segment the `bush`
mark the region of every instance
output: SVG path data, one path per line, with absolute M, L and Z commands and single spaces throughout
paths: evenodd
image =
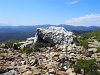
M 89 72 L 85 75 L 100 75 L 100 73 L 96 71 L 94 72 Z
M 40 42 L 35 42 L 37 43 L 33 44 L 34 51 L 40 51 L 39 48 L 45 47 L 49 46 L 50 47 L 55 45 L 53 44 Z
M 80 45 L 87 49 L 88 47 L 89 49 L 88 45 L 88 42 L 93 42 L 92 38 L 91 40 L 87 40 L 92 37 L 98 41 L 100 42 L 100 30 L 97 31 L 94 31 L 83 34 L 80 35 L 80 38 L 78 38 L 78 44 L 76 45 Z
M 41 43 L 36 42 L 35 45 L 34 43 L 32 47 L 34 48 L 34 51 L 38 51 L 40 50 L 38 49 L 43 47 L 43 44 Z
M 34 50 L 29 46 L 25 47 L 19 51 L 22 53 L 30 53 Z
M 8 53 L 8 51 L 6 50 L 0 50 L 0 53 Z
M 13 47 L 14 42 L 10 41 L 5 41 L 7 42 L 4 42 L 6 46 L 6 47 L 11 48 Z
M 87 40 L 79 40 L 78 46 L 79 45 L 80 45 L 82 46 L 86 49 L 90 48 L 88 47 L 88 43 Z
M 93 72 L 98 73 L 97 71 L 98 69 L 98 65 L 97 65 L 95 60 L 94 59 L 88 60 L 79 59 L 78 61 L 77 59 L 76 65 L 75 63 L 74 68 L 76 73 L 80 73 L 81 69 L 84 69 L 84 72 L 85 74 L 90 73 L 95 73 Z
M 100 53 L 100 47 L 97 48 L 97 53 Z
M 89 39 L 91 37 L 96 37 L 94 38 L 98 41 L 100 41 L 100 30 L 96 31 L 89 32 L 81 35 L 80 35 L 82 40 Z
M 23 40 L 8 40 L 10 41 L 6 41 L 4 42 L 7 48 L 13 48 L 14 43 L 18 43 Z

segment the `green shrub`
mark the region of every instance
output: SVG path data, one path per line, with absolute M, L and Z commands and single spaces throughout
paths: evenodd
M 14 43 L 18 43 L 23 40 L 11 40 L 3 42 L 5 43 L 6 47 L 11 48 L 13 47 Z
M 0 50 L 0 53 L 8 53 L 8 51 L 6 50 Z
M 42 43 L 36 42 L 38 43 L 36 43 L 33 45 L 34 51 L 39 51 L 39 48 L 41 48 L 45 45 Z
M 89 48 L 88 45 L 88 44 L 87 40 L 79 40 L 79 41 L 78 45 L 82 46 L 87 49 Z
M 40 42 L 35 42 L 37 43 L 33 44 L 34 51 L 40 51 L 39 48 L 45 47 L 49 46 L 50 47 L 55 45 L 53 44 Z
M 97 48 L 97 53 L 100 53 L 100 47 Z
M 95 37 L 96 40 L 100 41 L 100 30 L 96 31 L 89 32 L 81 35 L 80 35 L 82 40 L 89 39 L 91 37 Z
M 88 73 L 92 73 L 96 72 L 97 74 L 98 66 L 96 63 L 96 60 L 92 59 L 90 60 L 86 60 L 81 59 L 77 60 L 77 61 L 75 65 L 74 64 L 74 69 L 77 74 L 81 69 L 84 69 L 84 73 L 87 74 Z
M 89 49 L 88 45 L 88 42 L 93 42 L 92 38 L 91 40 L 87 40 L 90 39 L 88 38 L 95 37 L 93 38 L 100 42 L 100 30 L 96 31 L 94 31 L 83 34 L 79 35 L 81 37 L 79 38 L 78 39 L 78 44 L 76 45 L 80 45 L 87 49 L 88 47 Z
M 20 50 L 20 53 L 30 53 L 34 50 L 29 46 L 28 46 L 24 47 L 24 48 Z

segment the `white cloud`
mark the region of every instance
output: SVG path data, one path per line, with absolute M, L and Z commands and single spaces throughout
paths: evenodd
M 81 16 L 77 18 L 71 18 L 66 20 L 66 23 L 71 25 L 75 25 L 88 26 L 100 26 L 100 14 L 91 14 L 89 15 Z
M 71 0 L 66 4 L 71 5 L 76 4 L 80 1 L 76 0 Z

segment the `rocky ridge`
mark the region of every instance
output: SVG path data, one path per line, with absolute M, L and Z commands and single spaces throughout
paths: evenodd
M 75 37 L 76 37 L 73 33 L 73 32 L 66 31 L 63 27 L 58 27 L 50 26 L 52 27 L 44 28 L 38 28 L 37 31 L 37 41 L 41 42 L 45 42 L 53 44 L 66 44 L 67 45 L 75 43 L 74 42 Z
M 29 53 L 23 53 L 25 54 L 20 53 L 16 50 L 13 51 L 9 49 L 4 49 L 8 51 L 7 53 L 2 53 L 0 60 L 0 63 L 3 65 L 0 65 L 1 69 L 3 68 L 8 71 L 2 75 L 76 75 L 75 71 L 73 67 L 70 67 L 71 64 L 75 64 L 78 58 L 79 59 L 84 59 L 88 60 L 93 58 L 87 57 L 86 58 L 86 54 L 89 53 L 81 46 L 76 46 L 75 41 L 76 36 L 71 32 L 65 30 L 64 28 L 60 27 L 50 27 L 48 28 L 39 28 L 38 27 L 37 32 L 35 37 L 27 38 L 27 40 L 23 42 L 20 42 L 20 47 L 22 47 L 21 49 L 27 46 L 27 45 L 30 46 L 34 45 L 38 42 L 39 44 L 40 42 L 45 43 L 55 44 L 55 45 L 51 47 L 49 46 L 40 48 L 39 47 L 40 51 L 36 51 L 36 53 L 33 49 L 33 52 Z M 82 73 L 79 75 L 82 75 L 83 71 Z

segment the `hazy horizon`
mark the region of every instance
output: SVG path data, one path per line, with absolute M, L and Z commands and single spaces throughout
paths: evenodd
M 77 26 L 81 27 L 79 26 L 84 27 L 92 27 L 92 26 L 96 27 L 100 27 L 100 25 L 95 26 L 97 25 L 88 25 L 90 26 L 86 25 L 88 26 L 84 25 L 85 26 L 78 25 L 74 25 L 62 24 L 42 24 L 30 25 L 9 25 L 5 24 L 1 25 L 0 23 L 0 27 L 4 27 L 9 26 L 7 27 L 12 27 L 25 26 L 42 26 L 46 25 L 50 26 L 48 25 L 53 26 L 58 26 L 62 25 L 66 26 L 64 25 L 68 26 L 79 27 Z

